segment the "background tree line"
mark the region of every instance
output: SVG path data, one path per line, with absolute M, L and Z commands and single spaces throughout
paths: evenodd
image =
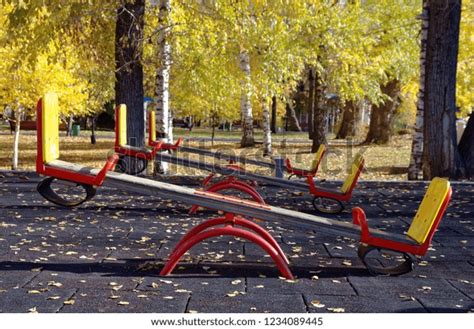
M 332 125 L 337 138 L 352 138 L 358 133 L 361 111 L 371 107 L 371 121 L 364 143 L 387 143 L 392 133 L 393 119 L 402 113 L 415 126 L 409 177 L 413 179 L 440 176 L 461 177 L 473 174 L 472 119 L 458 149 L 455 134 L 455 116 L 465 117 L 471 112 L 474 101 L 472 89 L 473 11 L 472 0 L 443 0 L 381 1 L 291 0 L 177 0 L 83 1 L 41 0 L 8 1 L 4 0 L 0 12 L 0 101 L 19 118 L 22 113 L 33 113 L 36 100 L 44 91 L 53 89 L 60 93 L 64 117 L 92 115 L 101 111 L 111 101 L 128 104 L 129 140 L 132 145 L 142 146 L 144 142 L 143 96 L 154 96 L 153 106 L 158 112 L 158 128 L 163 138 L 172 142 L 172 117 L 192 116 L 196 120 L 241 122 L 242 132 L 241 147 L 254 146 L 254 123 L 258 121 L 265 131 L 263 145 L 265 154 L 271 154 L 271 131 L 284 124 L 298 126 L 297 113 L 303 111 L 313 151 L 326 140 L 328 122 Z

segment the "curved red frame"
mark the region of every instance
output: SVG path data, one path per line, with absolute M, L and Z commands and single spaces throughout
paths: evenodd
M 106 175 L 107 171 L 114 169 L 119 157 L 115 154 L 109 156 L 100 172 L 95 176 L 88 175 L 57 168 L 52 167 L 45 163 L 43 157 L 43 140 L 42 103 L 41 97 L 37 103 L 37 148 L 36 173 L 57 178 L 89 185 L 98 186 L 102 185 Z
M 120 130 L 120 123 L 118 113 L 118 105 L 115 110 L 115 142 L 114 151 L 120 154 L 132 157 L 148 160 L 152 160 L 155 158 L 156 154 L 159 150 L 163 149 L 163 142 L 159 141 L 154 144 L 151 149 L 144 149 L 146 148 L 141 149 L 122 147 L 119 142 L 119 137 L 118 133 Z
M 195 245 L 202 241 L 213 237 L 225 235 L 239 237 L 250 241 L 258 245 L 269 254 L 277 266 L 283 276 L 287 279 L 294 279 L 294 278 L 288 266 L 288 260 L 274 238 L 266 231 L 255 223 L 241 217 L 229 213 L 224 217 L 208 220 L 189 231 L 178 243 L 170 255 L 169 260 L 159 274 L 165 276 L 170 275 L 184 254 Z M 224 225 L 224 227 L 214 227 L 219 225 Z M 235 227 L 240 226 L 249 230 Z
M 289 158 L 286 158 L 285 162 L 286 166 L 286 169 L 289 174 L 298 176 L 303 177 L 311 176 L 312 177 L 316 176 L 317 172 L 326 152 L 326 150 L 325 149 L 322 153 L 320 158 L 316 165 L 312 170 L 308 170 L 293 168 L 293 167 Z
M 262 204 L 266 204 L 263 198 L 254 187 L 244 182 L 240 181 L 234 177 L 229 177 L 210 186 L 207 186 L 209 177 L 206 178 L 204 186 L 206 186 L 205 191 L 210 192 L 216 192 L 226 190 L 235 190 L 239 191 L 248 195 L 256 202 Z M 194 214 L 198 210 L 199 206 L 193 205 L 190 210 L 188 214 Z
M 318 197 L 329 198 L 347 202 L 351 199 L 353 190 L 354 190 L 364 166 L 364 161 L 361 161 L 353 181 L 347 192 L 343 193 L 337 193 L 337 191 L 327 190 L 318 189 L 315 184 L 314 177 L 310 176 L 306 176 L 309 187 L 310 192 L 314 197 Z
M 429 247 L 435 232 L 445 212 L 452 195 L 452 189 L 450 188 L 444 200 L 426 239 L 423 244 L 413 244 L 394 241 L 372 236 L 369 231 L 367 220 L 363 209 L 356 207 L 352 210 L 353 223 L 360 226 L 361 230 L 361 235 L 360 242 L 375 247 L 393 250 L 394 251 L 403 252 L 421 256 L 425 255 Z
M 161 150 L 171 150 L 173 151 L 178 149 L 181 145 L 183 141 L 183 137 L 179 137 L 177 141 L 173 144 L 168 143 L 164 143 L 161 141 L 153 141 L 149 140 L 149 146 L 151 146 L 153 147 L 161 143 Z
M 148 112 L 148 118 L 147 122 L 148 132 L 148 146 L 153 147 L 154 147 L 160 143 L 162 143 L 161 146 L 161 150 L 174 150 L 178 149 L 181 145 L 183 141 L 183 137 L 179 137 L 177 141 L 173 144 L 167 143 L 163 143 L 160 141 L 156 141 L 152 140 L 152 136 L 151 132 L 152 128 L 151 116 L 151 112 Z

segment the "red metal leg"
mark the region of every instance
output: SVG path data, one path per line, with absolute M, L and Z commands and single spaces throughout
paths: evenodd
M 226 235 L 239 237 L 250 241 L 257 244 L 269 254 L 277 266 L 283 276 L 287 279 L 292 279 L 294 278 L 284 259 L 280 256 L 273 246 L 264 239 L 254 233 L 228 225 L 227 227 L 216 228 L 205 231 L 198 234 L 185 241 L 180 241 L 180 245 L 170 257 L 170 259 L 160 273 L 163 276 L 169 275 L 173 271 L 182 255 L 198 243 L 209 238 Z
M 208 185 L 208 184 L 215 175 L 214 173 L 210 173 L 203 181 L 202 183 L 202 187 L 203 185 L 204 187 Z
M 211 192 L 216 192 L 224 190 L 234 190 L 239 191 L 248 195 L 256 202 L 263 204 L 266 204 L 263 198 L 258 192 L 255 188 L 244 182 L 239 181 L 234 179 L 227 179 L 222 181 L 221 181 L 214 184 L 209 187 L 205 188 L 206 191 Z M 194 214 L 198 210 L 199 206 L 193 205 L 190 210 L 188 214 Z
M 249 220 L 245 219 L 241 217 L 236 217 L 232 214 L 226 214 L 226 217 L 221 217 L 205 221 L 192 229 L 187 233 L 183 237 L 170 254 L 170 259 L 172 256 L 180 246 L 182 242 L 186 241 L 190 239 L 200 233 L 213 226 L 228 224 L 241 226 L 251 230 L 262 238 L 270 244 L 284 260 L 286 264 L 290 264 L 286 256 L 281 248 L 273 237 L 264 229 L 258 225 Z
M 252 230 L 259 235 L 273 246 L 280 256 L 284 259 L 287 264 L 289 264 L 289 261 L 283 251 L 279 245 L 270 233 L 269 233 L 264 229 L 258 225 L 249 220 L 240 217 L 236 217 L 235 220 L 235 224 Z

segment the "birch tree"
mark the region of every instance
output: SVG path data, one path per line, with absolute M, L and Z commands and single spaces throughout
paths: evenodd
M 159 65 L 156 71 L 156 87 L 155 91 L 156 105 L 155 109 L 156 113 L 156 126 L 161 136 L 161 139 L 168 143 L 173 142 L 173 135 L 172 116 L 170 111 L 169 96 L 170 73 L 171 65 L 171 42 L 169 41 L 171 29 L 171 0 L 157 0 L 159 7 L 158 33 L 157 56 Z
M 268 156 L 272 154 L 271 122 L 269 106 L 269 101 L 268 97 L 266 97 L 262 99 L 262 107 L 263 129 L 264 133 L 263 142 L 263 148 L 264 146 L 263 152 L 264 156 Z
M 417 180 L 422 178 L 422 166 L 423 144 L 424 114 L 425 105 L 424 101 L 425 93 L 425 81 L 426 77 L 425 70 L 426 53 L 428 36 L 429 20 L 429 0 L 423 0 L 423 9 L 420 16 L 421 22 L 420 62 L 420 73 L 418 97 L 417 103 L 415 127 L 412 142 L 410 162 L 408 169 L 408 180 Z
M 155 0 L 155 6 L 157 2 L 159 7 L 158 18 L 158 27 L 157 52 L 156 54 L 158 66 L 156 70 L 155 87 L 154 93 L 155 97 L 156 127 L 159 133 L 160 139 L 167 143 L 173 142 L 173 135 L 172 131 L 173 127 L 169 103 L 169 88 L 170 80 L 171 58 L 171 43 L 169 40 L 170 36 L 171 12 L 171 0 Z M 156 163 L 155 171 L 167 174 L 169 166 L 167 162 Z
M 250 59 L 247 50 L 242 50 L 239 55 L 240 64 L 240 68 L 242 72 L 243 76 L 241 83 L 241 90 L 242 94 L 240 102 L 240 106 L 242 118 L 242 132 L 241 147 L 247 147 L 254 146 L 255 142 L 254 139 L 253 120 L 252 105 L 251 101 L 252 93 Z
M 23 106 L 19 104 L 18 100 L 15 105 L 17 105 L 14 111 L 15 130 L 14 131 L 13 150 L 12 161 L 12 170 L 17 170 L 18 168 L 19 143 L 20 139 L 20 124 L 23 112 Z

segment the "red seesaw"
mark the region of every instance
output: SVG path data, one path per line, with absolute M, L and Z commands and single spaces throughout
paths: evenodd
M 49 93 L 38 103 L 38 150 L 37 173 L 49 176 L 38 184 L 38 192 L 47 199 L 59 205 L 73 207 L 95 196 L 89 194 L 80 202 L 72 202 L 57 194 L 51 186 L 54 179 L 75 183 L 94 191 L 98 186 L 103 185 L 121 190 L 139 193 L 146 195 L 151 194 L 180 202 L 197 205 L 222 211 L 227 214 L 223 217 L 209 220 L 192 229 L 180 242 L 172 253 L 162 272 L 163 276 L 170 274 L 183 254 L 197 243 L 209 238 L 222 235 L 229 235 L 246 239 L 257 244 L 270 255 L 286 279 L 294 278 L 288 267 L 288 261 L 278 245 L 268 232 L 244 217 L 256 218 L 269 221 L 276 220 L 298 227 L 316 227 L 321 231 L 338 235 L 359 236 L 361 243 L 358 250 L 358 255 L 372 274 L 397 275 L 412 271 L 413 263 L 411 255 L 422 255 L 426 253 L 451 197 L 451 189 L 448 179 L 436 178 L 432 180 L 406 235 L 402 235 L 369 228 L 364 212 L 359 208 L 353 209 L 353 224 L 249 201 L 205 191 L 199 191 L 184 187 L 120 173 L 111 172 L 117 159 L 116 154 L 109 157 L 104 168 L 98 170 L 59 160 L 59 134 L 58 127 L 59 109 L 57 95 Z M 404 254 L 405 261 L 398 266 L 381 268 L 368 263 L 367 256 L 373 250 L 388 250 Z

